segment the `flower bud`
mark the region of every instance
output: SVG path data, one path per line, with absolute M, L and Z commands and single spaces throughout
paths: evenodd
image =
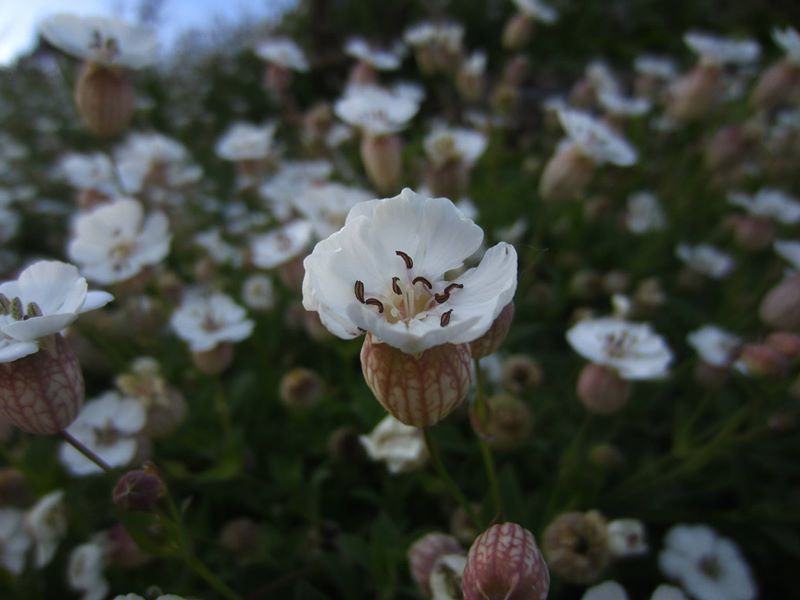
M 41 340 L 39 351 L 9 363 L 0 363 L 0 413 L 18 428 L 28 433 L 47 434 L 58 434 L 75 420 L 84 401 L 84 381 L 79 362 L 69 343 L 60 335 L 56 334 L 45 340 Z
M 695 364 L 693 372 L 694 378 L 698 384 L 707 389 L 718 389 L 727 381 L 730 371 L 729 367 L 720 367 L 712 365 L 702 360 L 698 360 Z
M 24 508 L 31 504 L 34 498 L 32 490 L 28 482 L 23 473 L 16 469 L 11 467 L 5 467 L 0 470 L 0 507 L 15 507 Z
M 800 274 L 795 274 L 785 279 L 769 291 L 763 299 L 759 307 L 759 316 L 763 322 L 773 328 L 791 330 L 800 329 Z
M 521 447 L 528 439 L 532 428 L 531 411 L 527 404 L 518 398 L 507 394 L 500 394 L 491 397 L 487 400 L 489 415 L 489 419 L 485 429 L 489 445 L 497 450 L 508 451 Z
M 509 356 L 502 364 L 501 371 L 501 384 L 506 391 L 512 394 L 522 394 L 535 388 L 541 383 L 543 377 L 541 368 L 538 362 L 528 355 L 519 354 Z
M 507 85 L 514 87 L 518 87 L 522 85 L 527 77 L 530 66 L 530 60 L 523 54 L 518 54 L 511 58 L 504 68 L 502 82 Z
M 766 344 L 777 351 L 791 361 L 797 360 L 800 356 L 800 335 L 789 332 L 780 331 L 774 332 L 768 335 L 765 341 Z
M 493 111 L 499 115 L 504 116 L 510 116 L 516 109 L 518 105 L 520 97 L 520 93 L 517 87 L 503 82 L 500 82 L 494 89 L 491 95 L 490 102 Z
M 145 469 L 127 471 L 117 482 L 112 493 L 112 498 L 116 507 L 124 512 L 135 511 L 150 511 L 154 509 L 160 499 L 165 493 L 165 485 L 155 469 L 145 467 Z
M 427 534 L 413 543 L 408 549 L 408 559 L 412 578 L 428 597 L 431 593 L 429 582 L 431 574 L 437 561 L 444 555 L 457 554 L 463 554 L 463 549 L 457 540 L 452 536 L 436 532 Z
M 715 100 L 720 77 L 720 69 L 714 66 L 700 64 L 691 71 L 677 80 L 670 86 L 668 94 L 667 112 L 671 117 L 683 121 L 700 119 L 708 113 Z
M 627 403 L 630 395 L 630 384 L 619 376 L 614 370 L 601 365 L 590 363 L 583 368 L 579 376 L 576 390 L 578 397 L 589 413 L 604 415 L 615 413 Z
M 291 70 L 283 66 L 272 63 L 268 63 L 265 67 L 263 83 L 266 89 L 273 94 L 279 99 L 283 99 L 293 79 L 293 74 Z
M 387 411 L 404 424 L 419 427 L 431 426 L 448 416 L 465 398 L 471 385 L 471 356 L 468 344 L 445 344 L 431 348 L 418 355 L 407 354 L 389 345 L 376 340 L 371 334 L 366 334 L 361 351 L 362 372 L 369 388 Z
M 366 134 L 362 138 L 360 148 L 362 162 L 368 177 L 378 192 L 385 193 L 396 192 L 399 185 L 402 172 L 402 141 L 398 135 L 382 135 L 378 136 Z
M 475 540 L 469 551 L 462 579 L 462 590 L 465 600 L 545 600 L 549 590 L 550 578 L 548 569 L 531 532 L 517 524 L 508 522 L 491 526 Z
M 150 560 L 150 556 L 143 551 L 121 524 L 116 524 L 106 531 L 104 535 L 104 545 L 109 563 L 114 566 L 125 569 L 132 569 L 137 568 L 145 564 Z
M 615 470 L 624 466 L 626 462 L 624 454 L 614 445 L 607 443 L 601 443 L 593 446 L 589 451 L 588 456 L 591 463 L 604 469 Z
M 527 44 L 530 39 L 533 32 L 535 23 L 533 19 L 522 13 L 518 12 L 510 17 L 506 23 L 502 35 L 502 43 L 504 48 L 508 50 L 516 50 L 520 49 Z
M 737 243 L 745 250 L 758 251 L 765 249 L 772 245 L 775 235 L 775 226 L 771 219 L 765 217 L 749 215 L 737 215 L 729 218 L 728 223 L 732 230 Z
M 242 517 L 227 522 L 220 531 L 219 540 L 220 546 L 235 557 L 239 559 L 244 559 L 255 554 L 258 548 L 259 543 L 258 534 L 258 524 L 251 519 L 246 517 Z
M 193 364 L 202 372 L 208 375 L 216 375 L 221 373 L 227 369 L 233 361 L 234 355 L 234 349 L 232 344 L 228 342 L 221 342 L 210 350 L 192 353 Z
M 93 64 L 86 64 L 83 68 L 75 89 L 75 100 L 79 113 L 90 130 L 98 136 L 105 137 L 118 135 L 127 129 L 132 119 L 134 110 L 134 94 L 133 87 L 125 71 L 114 68 L 109 68 Z
M 758 144 L 758 137 L 754 135 L 752 130 L 744 125 L 739 124 L 725 127 L 716 132 L 706 146 L 704 156 L 707 169 L 713 173 L 724 171 L 737 167 L 747 160 Z
M 773 65 L 763 72 L 754 89 L 751 98 L 752 103 L 760 110 L 770 110 L 776 107 L 796 100 L 800 94 L 800 65 L 788 60 L 782 60 Z
M 336 429 L 329 435 L 327 443 L 328 454 L 331 460 L 337 463 L 352 465 L 362 463 L 366 458 L 366 453 L 364 448 L 360 441 L 358 432 L 352 428 L 347 426 L 343 426 Z
M 471 354 L 474 359 L 479 359 L 489 355 L 496 351 L 505 339 L 509 331 L 514 316 L 515 308 L 513 301 L 506 305 L 497 317 L 488 331 L 479 338 L 470 342 L 470 348 Z
M 605 519 L 596 510 L 585 513 L 575 512 L 565 513 L 557 517 L 546 529 L 543 538 L 543 552 L 552 571 L 568 582 L 583 585 L 589 584 L 597 579 L 610 561 L 610 554 L 607 541 L 607 527 Z
M 571 144 L 559 150 L 546 164 L 539 183 L 539 192 L 543 200 L 550 201 L 568 200 L 580 196 L 584 191 L 594 173 L 594 163 L 580 151 L 576 145 Z
M 324 382 L 313 370 L 302 368 L 295 368 L 283 375 L 279 388 L 279 396 L 282 403 L 289 409 L 306 410 L 312 408 L 317 405 L 324 391 Z
M 458 158 L 454 158 L 438 164 L 431 163 L 426 166 L 425 177 L 425 182 L 433 197 L 461 198 L 465 193 L 468 183 L 469 173 L 467 168 L 463 161 Z
M 784 377 L 787 373 L 789 364 L 787 358 L 774 348 L 766 344 L 747 344 L 742 349 L 740 355 L 740 359 L 745 366 L 748 374 L 767 377 Z

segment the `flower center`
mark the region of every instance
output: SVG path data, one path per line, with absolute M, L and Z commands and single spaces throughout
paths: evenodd
M 94 427 L 93 432 L 95 436 L 97 444 L 103 446 L 109 446 L 115 444 L 120 439 L 120 435 L 118 431 L 108 419 L 101 427 Z
M 614 334 L 607 334 L 604 338 L 604 350 L 607 355 L 612 358 L 623 358 L 630 353 L 631 349 L 637 341 L 636 337 L 632 335 L 627 331 L 624 331 Z
M 40 308 L 36 302 L 29 302 L 24 311 L 22 300 L 18 297 L 14 297 L 10 299 L 5 295 L 0 292 L 0 316 L 10 316 L 14 320 L 26 320 L 32 317 L 42 316 L 43 314 Z
M 699 563 L 699 567 L 700 571 L 713 580 L 719 580 L 721 573 L 721 567 L 719 561 L 716 556 L 704 556 Z
M 102 34 L 96 30 L 92 34 L 92 40 L 89 46 L 90 49 L 94 50 L 99 58 L 103 62 L 112 62 L 120 53 L 119 45 L 115 38 L 104 38 Z

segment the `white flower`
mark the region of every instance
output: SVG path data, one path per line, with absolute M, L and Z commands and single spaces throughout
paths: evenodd
M 567 331 L 567 339 L 574 350 L 591 362 L 615 369 L 621 378 L 632 380 L 661 378 L 667 375 L 672 354 L 662 337 L 656 334 L 648 324 L 638 324 L 612 318 L 600 318 L 581 321 Z
M 70 555 L 67 571 L 67 576 L 69 587 L 83 593 L 82 600 L 104 600 L 109 590 L 109 585 L 103 575 L 103 569 L 105 564 L 104 549 L 101 545 L 95 542 L 88 542 L 75 548 Z
M 390 473 L 395 474 L 413 470 L 424 464 L 428 458 L 428 454 L 421 430 L 416 427 L 405 425 L 390 415 L 386 415 L 378 424 L 369 435 L 359 436 L 359 440 L 372 460 L 385 462 Z
M 778 28 L 773 29 L 772 34 L 773 39 L 784 51 L 788 60 L 796 64 L 800 63 L 800 33 L 792 27 L 788 26 L 782 30 Z
M 47 17 L 40 22 L 39 31 L 48 41 L 70 55 L 96 63 L 108 66 L 118 65 L 133 68 L 140 68 L 155 63 L 158 43 L 155 32 L 152 28 L 130 24 L 112 17 L 92 16 L 85 17 L 64 13 L 59 13 Z
M 265 158 L 275 151 L 274 138 L 276 127 L 276 123 L 270 122 L 260 126 L 249 123 L 234 123 L 219 140 L 216 146 L 216 152 L 218 156 L 226 160 L 235 161 L 256 160 Z
M 297 219 L 266 233 L 253 238 L 250 245 L 252 257 L 252 263 L 259 268 L 270 269 L 285 263 L 301 254 L 311 242 L 314 228 L 309 220 Z
M 585 72 L 586 79 L 590 82 L 592 86 L 597 93 L 604 92 L 609 92 L 615 94 L 622 94 L 618 80 L 609 67 L 604 61 L 598 60 L 594 60 L 587 65 Z
M 101 205 L 90 212 L 78 216 L 73 225 L 73 237 L 68 248 L 69 258 L 77 263 L 89 279 L 102 283 L 114 283 L 127 280 L 141 272 L 145 267 L 160 263 L 169 253 L 171 238 L 168 219 L 163 212 L 152 212 L 145 218 L 142 205 L 136 200 L 129 198 L 120 198 L 111 203 Z
M 776 253 L 790 263 L 796 269 L 800 270 L 800 241 L 784 240 L 779 240 L 774 242 L 773 247 Z
M 129 136 L 123 145 L 115 151 L 119 170 L 126 192 L 131 193 L 139 191 L 148 177 L 157 172 L 162 180 L 158 183 L 174 186 L 190 183 L 203 174 L 201 169 L 184 163 L 188 160 L 188 151 L 179 141 L 159 133 L 136 133 Z
M 661 570 L 666 576 L 677 580 L 688 593 L 699 600 L 753 600 L 757 594 L 756 586 L 749 569 L 738 548 L 731 540 L 720 536 L 707 525 L 677 525 L 668 532 L 664 542 L 665 546 L 659 557 L 659 563 Z
M 327 237 L 341 228 L 344 224 L 348 213 L 356 204 L 374 198 L 373 194 L 369 191 L 335 182 L 313 185 L 308 185 L 297 195 L 294 201 L 295 206 L 305 218 L 310 221 L 316 235 L 321 239 Z
M 687 334 L 687 341 L 695 350 L 704 362 L 716 367 L 725 367 L 729 366 L 742 342 L 741 338 L 723 329 L 712 325 L 707 325 Z
M 132 593 L 128 593 L 130 594 L 116 596 L 113 600 L 146 600 L 142 596 Z M 171 594 L 167 594 L 163 595 L 160 595 L 154 599 L 156 600 L 185 600 L 182 596 Z
M 618 92 L 606 90 L 601 90 L 598 96 L 599 103 L 605 110 L 614 115 L 625 116 L 640 116 L 645 114 L 651 110 L 651 102 L 645 98 L 632 98 L 624 96 Z
M 628 230 L 632 233 L 641 235 L 652 231 L 656 231 L 665 229 L 667 224 L 666 216 L 656 196 L 649 192 L 639 192 L 629 196 L 627 203 L 627 210 L 625 214 L 625 223 Z
M 735 267 L 735 262 L 732 257 L 709 244 L 699 244 L 694 246 L 684 243 L 677 245 L 676 252 L 676 256 L 690 267 L 696 271 L 714 279 L 722 279 L 730 275 Z
M 352 37 L 347 40 L 344 50 L 346 54 L 367 64 L 378 70 L 395 70 L 400 67 L 404 54 L 402 45 L 398 44 L 389 49 L 383 49 L 372 46 L 363 38 L 359 37 Z
M 644 526 L 641 521 L 634 519 L 618 519 L 610 522 L 607 527 L 608 543 L 609 550 L 613 556 L 620 558 L 640 555 L 648 552 L 648 548 L 645 538 L 645 531 Z
M 58 164 L 57 171 L 71 186 L 79 190 L 94 190 L 109 195 L 116 193 L 116 184 L 114 179 L 113 166 L 109 158 L 104 154 L 98 152 L 91 154 L 70 153 L 62 157 Z
M 668 58 L 660 57 L 649 55 L 643 55 L 636 58 L 634 65 L 636 72 L 640 74 L 668 81 L 676 77 L 677 73 L 677 69 L 674 62 Z
M 242 287 L 242 300 L 248 307 L 257 310 L 269 310 L 275 306 L 275 300 L 274 287 L 272 281 L 268 276 L 261 274 L 255 274 L 248 277 L 245 281 Z
M 230 264 L 234 266 L 241 266 L 244 260 L 244 254 L 242 250 L 224 239 L 220 228 L 217 227 L 195 234 L 194 239 L 195 244 L 205 249 L 214 262 L 218 264 Z
M 112 467 L 122 467 L 128 465 L 136 455 L 139 445 L 136 437 L 146 422 L 146 412 L 137 400 L 123 397 L 115 391 L 109 391 L 86 403 L 75 421 L 66 430 L 99 456 Z M 72 474 L 81 476 L 100 473 L 100 468 L 69 444 L 63 443 L 60 448 L 59 457 L 62 463 Z
M 254 327 L 254 322 L 246 318 L 246 311 L 225 294 L 216 293 L 206 296 L 196 293 L 190 293 L 179 308 L 173 314 L 170 322 L 173 329 L 180 338 L 189 343 L 192 352 L 202 352 L 211 350 L 221 343 L 242 341 L 251 335 Z
M 0 566 L 14 575 L 19 575 L 24 570 L 26 554 L 30 546 L 31 540 L 23 526 L 24 516 L 22 511 L 12 508 L 0 508 Z
M 596 163 L 601 164 L 608 162 L 620 166 L 630 166 L 636 163 L 638 158 L 636 150 L 625 140 L 606 125 L 585 112 L 569 109 L 558 110 L 558 118 L 568 135 L 571 142 L 577 146 L 580 151 Z
M 800 202 L 789 194 L 775 189 L 763 188 L 754 196 L 736 192 L 728 194 L 728 200 L 730 204 L 744 208 L 751 215 L 768 217 L 779 223 L 787 225 L 793 225 L 800 222 Z
M 67 528 L 66 509 L 63 499 L 63 490 L 57 490 L 41 498 L 28 512 L 25 516 L 25 527 L 35 543 L 35 563 L 37 568 L 43 567 L 49 563 L 55 553 L 59 543 L 66 533 Z
M 558 17 L 558 13 L 554 8 L 540 0 L 512 0 L 519 11 L 527 16 L 547 24 L 554 23 Z
M 404 39 L 407 44 L 413 47 L 428 45 L 434 45 L 441 46 L 453 52 L 457 52 L 461 47 L 464 33 L 464 29 L 462 25 L 455 23 L 440 22 L 436 23 L 428 21 L 419 23 L 409 27 L 404 34 Z
M 75 266 L 57 261 L 39 261 L 25 269 L 16 280 L 0 284 L 0 363 L 10 362 L 37 352 L 40 339 L 58 333 L 76 320 L 79 314 L 102 307 L 113 299 L 109 293 L 97 291 L 88 291 L 86 279 L 80 276 Z
M 656 588 L 650 600 L 688 600 L 687 596 L 678 588 L 670 585 L 662 584 Z
M 620 584 L 615 581 L 607 581 L 600 584 L 588 588 L 580 600 L 628 600 L 628 596 L 626 591 Z
M 282 163 L 279 170 L 259 188 L 259 195 L 266 200 L 273 215 L 279 220 L 285 220 L 291 215 L 294 205 L 294 200 L 309 186 L 324 183 L 331 175 L 333 168 L 330 162 L 323 160 L 314 160 L 312 161 L 287 161 Z
M 374 85 L 349 86 L 344 96 L 337 101 L 334 106 L 334 111 L 337 116 L 351 126 L 360 128 L 368 134 L 377 135 L 383 135 L 397 132 L 405 128 L 419 109 L 419 101 L 406 92 L 400 91 L 390 91 Z
M 441 165 L 453 160 L 458 160 L 470 168 L 480 157 L 486 149 L 488 142 L 486 135 L 478 131 L 461 127 L 435 126 L 424 140 L 424 148 L 427 155 L 434 165 Z
M 300 72 L 306 72 L 310 69 L 305 56 L 302 50 L 293 40 L 283 37 L 269 39 L 261 43 L 256 47 L 255 52 L 262 60 L 285 68 Z
M 700 32 L 689 32 L 684 35 L 684 41 L 689 48 L 700 56 L 701 62 L 712 65 L 739 64 L 746 64 L 754 62 L 759 58 L 760 50 L 758 43 L 752 40 L 734 40 Z
M 480 77 L 485 73 L 487 64 L 487 56 L 485 52 L 480 50 L 476 50 L 469 55 L 462 63 L 460 67 L 462 73 L 476 77 Z
M 9 241 L 17 234 L 21 220 L 20 215 L 14 210 L 9 207 L 0 206 L 0 244 L 4 244 Z
M 512 245 L 500 243 L 488 250 L 477 267 L 467 270 L 455 280 L 445 280 L 445 273 L 461 267 L 482 243 L 484 233 L 476 224 L 462 215 L 450 200 L 443 198 L 425 198 L 406 188 L 396 197 L 358 203 L 350 212 L 343 228 L 318 244 L 304 262 L 303 302 L 306 309 L 318 311 L 323 324 L 338 337 L 351 339 L 366 331 L 403 352 L 414 354 L 441 344 L 470 342 L 484 334 L 512 298 L 516 288 L 517 255 Z

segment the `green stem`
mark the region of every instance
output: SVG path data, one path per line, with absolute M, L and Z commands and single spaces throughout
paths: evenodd
M 226 397 L 224 384 L 220 376 L 217 380 L 217 392 L 214 396 L 215 409 L 223 431 L 226 442 L 230 441 L 232 427 L 231 422 L 230 413 Z
M 482 529 L 481 523 L 478 518 L 473 509 L 455 482 L 451 477 L 441 460 L 440 456 L 432 438 L 429 427 L 422 428 L 426 446 L 432 462 L 439 475 L 445 483 L 451 494 L 464 511 L 469 519 L 478 530 Z
M 494 510 L 497 517 L 503 513 L 503 503 L 499 488 L 494 460 L 491 449 L 479 430 L 476 436 L 480 450 L 489 484 Z M 474 364 L 476 375 L 476 384 L 475 415 L 482 431 L 487 424 L 489 415 L 483 388 L 483 376 L 480 364 L 479 359 L 474 359 Z

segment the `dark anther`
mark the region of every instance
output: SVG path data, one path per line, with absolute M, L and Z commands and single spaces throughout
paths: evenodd
M 454 312 L 452 308 L 441 315 L 440 322 L 440 326 L 444 327 L 448 325 L 450 321 L 452 312 Z
M 463 284 L 457 283 L 450 283 L 444 290 L 444 294 L 449 296 L 450 292 L 454 289 L 463 289 Z
M 370 299 L 366 299 L 365 304 L 372 305 L 377 307 L 379 313 L 383 313 L 384 312 L 384 308 L 383 303 L 378 300 L 374 298 L 368 298 Z
M 15 296 L 11 302 L 10 312 L 12 319 L 17 320 L 22 320 L 24 316 L 23 306 L 20 298 Z
M 418 276 L 412 280 L 412 284 L 415 284 L 419 282 L 423 284 L 428 290 L 432 289 L 432 284 L 425 278 L 421 276 Z
M 355 296 L 358 301 L 363 304 L 365 303 L 365 291 L 364 284 L 361 280 L 356 280 L 354 288 Z
M 396 255 L 401 257 L 403 260 L 407 269 L 412 269 L 413 267 L 413 261 L 411 257 L 407 254 L 404 252 L 399 250 L 395 252 Z
M 440 304 L 445 302 L 450 299 L 449 298 L 449 294 L 443 294 L 435 293 L 434 296 L 435 301 Z
M 402 295 L 402 290 L 400 289 L 399 282 L 400 278 L 396 276 L 392 278 L 392 289 L 394 293 L 398 295 Z
M 6 296 L 0 292 L 0 315 L 9 315 L 11 307 L 11 303 L 10 299 Z

